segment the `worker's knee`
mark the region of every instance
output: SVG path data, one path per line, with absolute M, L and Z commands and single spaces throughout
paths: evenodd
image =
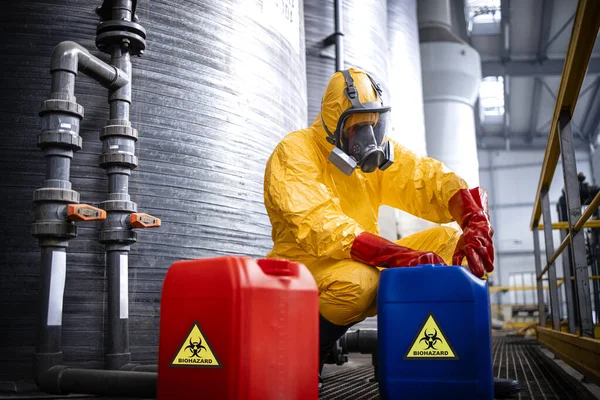
M 415 250 L 424 251 L 430 251 L 437 254 L 448 264 L 452 264 L 452 257 L 461 234 L 461 233 L 452 227 L 444 226 L 437 226 L 408 236 L 396 242 L 397 244 L 408 247 Z
M 374 303 L 376 298 L 379 275 L 379 271 L 375 268 L 366 265 L 361 263 L 352 263 L 339 270 L 339 276 L 332 275 L 332 280 L 325 285 L 320 285 L 319 303 L 321 315 L 336 325 L 347 325 L 361 321 L 372 313 Z
M 451 227 L 445 226 L 440 226 L 438 227 L 431 228 L 432 232 L 432 235 L 439 237 L 442 244 L 451 245 L 455 246 L 459 239 L 461 235 L 459 231 Z

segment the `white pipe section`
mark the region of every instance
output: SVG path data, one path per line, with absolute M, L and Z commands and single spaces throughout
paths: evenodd
M 418 0 L 418 7 L 417 15 L 419 28 L 436 27 L 444 27 L 451 30 L 451 23 L 450 4 L 448 0 Z
M 428 155 L 443 162 L 446 166 L 466 180 L 470 187 L 479 186 L 479 167 L 476 142 L 474 108 L 478 96 L 481 79 L 481 62 L 478 52 L 466 44 L 453 41 L 440 41 L 426 42 L 422 41 L 420 45 L 427 149 Z M 450 21 L 450 8 L 448 0 L 420 0 L 418 4 L 420 29 L 447 29 Z

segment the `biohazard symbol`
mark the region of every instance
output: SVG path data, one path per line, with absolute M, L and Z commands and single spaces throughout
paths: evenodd
M 438 337 L 437 335 L 437 331 L 435 328 L 433 334 L 428 334 L 427 329 L 425 329 L 424 335 L 426 335 L 422 338 L 421 338 L 419 342 L 423 342 L 424 341 L 427 346 L 426 350 L 430 349 L 437 350 L 434 345 L 439 341 L 443 343 L 443 340 Z
M 192 327 L 184 339 L 169 366 L 184 367 L 220 368 L 221 365 L 205 335 L 202 332 L 198 324 L 194 323 Z
M 448 341 L 446 336 L 434 316 L 430 313 L 421 327 L 418 332 L 410 347 L 406 353 L 403 359 L 458 359 L 458 356 Z
M 192 356 L 199 357 L 200 357 L 199 353 L 202 349 L 206 351 L 206 347 L 202 345 L 202 339 L 200 338 L 199 337 L 197 342 L 193 342 L 191 337 L 190 336 L 189 345 L 184 349 L 190 349 L 191 353 L 192 351 Z

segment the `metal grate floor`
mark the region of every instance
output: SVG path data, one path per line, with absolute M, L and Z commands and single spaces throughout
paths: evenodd
M 536 340 L 515 336 L 494 336 L 493 341 L 494 367 L 495 377 L 516 379 L 520 381 L 522 389 L 520 393 L 511 398 L 522 400 L 537 399 L 552 400 L 588 400 L 596 399 L 581 383 L 561 369 L 555 362 L 542 353 L 541 346 Z M 361 363 L 349 363 L 347 367 L 333 367 L 328 369 L 329 375 L 325 374 L 324 381 L 324 387 L 320 396 L 320 400 L 340 400 L 379 399 L 378 385 L 369 381 L 373 376 L 373 368 L 368 357 L 358 357 Z

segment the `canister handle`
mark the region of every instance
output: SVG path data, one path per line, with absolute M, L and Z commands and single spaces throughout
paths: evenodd
M 268 275 L 279 276 L 291 277 L 298 278 L 300 271 L 300 267 L 298 263 L 297 263 L 282 259 L 258 259 L 257 263 L 264 273 Z

